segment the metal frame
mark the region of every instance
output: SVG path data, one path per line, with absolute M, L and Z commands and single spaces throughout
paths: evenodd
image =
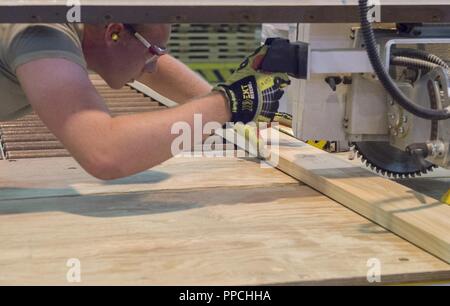
M 450 39 L 438 38 L 416 38 L 408 39 L 410 38 L 403 39 L 405 38 L 400 38 L 398 39 L 392 39 L 387 42 L 385 46 L 385 54 L 391 54 L 391 50 L 393 45 L 410 44 L 450 44 Z M 390 56 L 386 56 L 386 61 L 385 65 L 386 69 L 389 69 L 390 65 Z
M 319 49 L 317 50 L 311 50 L 309 57 L 310 60 L 309 65 L 309 74 L 338 74 L 361 73 L 373 73 L 374 71 L 367 54 L 367 50 L 349 49 L 329 49 L 323 50 Z
M 359 21 L 359 12 L 356 0 L 304 0 L 281 0 L 277 1 L 259 0 L 243 2 L 234 0 L 223 0 L 218 4 L 217 0 L 157 1 L 129 0 L 71 0 L 23 0 L 19 1 L 1 0 L 0 5 L 0 23 L 39 22 L 67 22 L 66 16 L 71 3 L 81 3 L 81 21 L 86 23 L 115 22 L 144 23 L 142 22 L 169 23 L 269 23 L 350 23 Z M 416 1 L 390 0 L 382 0 L 381 5 L 381 22 L 450 22 L 450 3 L 444 0 Z

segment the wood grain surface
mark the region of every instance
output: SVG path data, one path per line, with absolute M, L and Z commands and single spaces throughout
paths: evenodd
M 81 284 L 215 285 L 300 284 L 367 284 L 368 261 L 374 258 L 380 261 L 383 283 L 450 280 L 450 266 L 435 257 L 378 226 L 327 197 L 275 169 L 262 169 L 257 161 L 251 159 L 183 158 L 171 160 L 154 169 L 128 179 L 105 183 L 89 178 L 70 158 L 57 158 L 48 163 L 43 160 L 9 162 L 0 160 L 1 185 L 0 190 L 0 284 L 67 284 L 68 260 L 74 258 L 81 260 Z
M 433 254 L 450 264 L 450 238 L 447 234 L 450 230 L 450 206 L 441 203 L 435 199 L 390 180 L 381 177 L 361 167 L 345 161 L 340 158 L 306 144 L 286 134 L 271 130 L 279 141 L 279 147 L 275 146 L 270 148 L 272 155 L 270 159 L 277 162 L 276 167 L 347 207 Z

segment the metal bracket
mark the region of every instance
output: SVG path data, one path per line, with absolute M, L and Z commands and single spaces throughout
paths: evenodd
M 392 39 L 387 42 L 385 46 L 385 54 L 391 54 L 391 50 L 393 45 L 401 45 L 426 44 L 450 44 L 450 39 L 444 38 L 399 38 L 397 39 Z M 385 67 L 388 70 L 390 66 L 390 56 L 386 56 L 386 60 Z

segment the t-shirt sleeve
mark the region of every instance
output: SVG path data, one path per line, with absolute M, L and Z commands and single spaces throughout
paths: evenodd
M 84 58 L 81 46 L 65 32 L 54 28 L 41 25 L 37 25 L 28 27 L 16 35 L 12 40 L 7 51 L 6 58 L 11 71 L 14 73 L 19 66 L 37 59 L 50 58 L 61 58 L 66 59 L 80 65 L 85 69 L 87 69 L 87 65 Z

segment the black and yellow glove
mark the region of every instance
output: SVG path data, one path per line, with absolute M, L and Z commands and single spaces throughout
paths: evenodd
M 284 93 L 284 88 L 290 84 L 289 76 L 284 73 L 265 73 L 259 69 L 262 61 L 268 49 L 267 44 L 259 48 L 251 55 L 244 60 L 239 67 L 226 82 L 217 85 L 214 90 L 224 92 L 228 100 L 232 115 L 231 122 L 238 122 L 247 123 L 253 121 L 271 122 L 276 114 L 279 107 L 279 101 Z

